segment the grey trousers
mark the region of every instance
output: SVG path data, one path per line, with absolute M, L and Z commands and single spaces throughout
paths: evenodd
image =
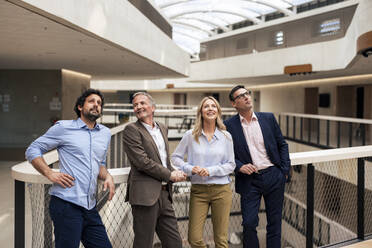
M 153 246 L 154 233 L 156 232 L 162 244 L 162 248 L 182 248 L 182 241 L 178 230 L 178 226 L 173 207 L 169 199 L 169 191 L 162 190 L 161 194 L 157 202 L 152 206 L 132 205 L 134 238 L 133 248 L 152 248 Z

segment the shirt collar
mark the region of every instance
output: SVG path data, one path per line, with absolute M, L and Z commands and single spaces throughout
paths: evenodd
M 218 140 L 222 138 L 223 133 L 217 128 L 215 128 L 215 131 L 213 137 L 214 137 Z M 204 130 L 202 130 L 202 135 L 204 135 L 206 137 Z
M 258 120 L 258 119 L 255 113 L 253 111 L 251 121 L 255 121 Z M 240 121 L 243 123 L 243 122 L 247 122 L 247 121 L 244 117 L 239 114 Z
M 142 125 L 144 125 L 145 128 L 149 130 L 154 130 L 158 129 L 158 126 L 156 122 L 154 122 L 154 127 L 151 127 L 153 126 L 141 121 Z
M 88 128 L 88 127 L 84 121 L 82 121 L 80 117 L 77 119 L 77 124 L 79 128 Z M 96 123 L 95 127 L 92 129 L 96 129 L 99 130 L 101 127 L 101 125 L 97 123 Z

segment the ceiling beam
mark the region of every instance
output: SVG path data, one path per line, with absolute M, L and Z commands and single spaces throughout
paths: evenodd
M 251 21 L 256 24 L 258 24 L 262 22 L 263 21 L 255 17 L 249 15 L 244 11 L 240 8 L 232 8 L 228 9 L 219 7 L 211 8 L 210 8 L 206 6 L 205 7 L 195 6 L 196 7 L 185 8 L 178 12 L 173 14 L 171 14 L 168 16 L 171 20 L 184 15 L 195 13 L 222 13 L 234 15 L 239 16 L 243 18 Z
M 172 24 L 176 24 L 184 26 L 190 28 L 194 30 L 200 31 L 205 33 L 209 36 L 212 36 L 214 33 L 211 31 L 204 28 L 199 27 L 201 26 L 194 25 L 185 21 L 179 20 L 172 20 Z

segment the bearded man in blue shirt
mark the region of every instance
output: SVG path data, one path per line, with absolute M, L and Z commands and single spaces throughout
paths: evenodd
M 54 226 L 55 248 L 78 248 L 81 240 L 85 248 L 91 248 L 95 247 L 106 248 L 112 247 L 103 224 L 96 207 L 96 196 L 97 178 L 104 180 L 104 190 L 109 189 L 109 201 L 113 197 L 115 190 L 113 179 L 105 167 L 107 152 L 111 138 L 110 129 L 95 122 L 101 115 L 104 102 L 104 98 L 100 91 L 92 89 L 87 89 L 77 100 L 74 109 L 79 119 L 74 120 L 67 120 L 59 121 L 44 134 L 33 142 L 26 151 L 26 159 L 43 175 L 54 183 L 49 192 L 51 196 L 49 210 Z M 59 165 L 60 171 L 55 171 L 49 168 L 42 155 L 56 147 L 60 161 Z

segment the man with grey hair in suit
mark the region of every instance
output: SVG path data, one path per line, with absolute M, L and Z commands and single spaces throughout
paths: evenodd
M 133 219 L 134 241 L 133 248 L 149 248 L 153 246 L 153 241 L 155 230 L 160 240 L 163 248 L 182 248 L 182 241 L 179 232 L 174 210 L 172 204 L 172 183 L 185 180 L 187 176 L 181 171 L 174 170 L 170 164 L 168 142 L 167 136 L 168 132 L 166 127 L 162 124 L 154 121 L 154 117 L 155 105 L 151 95 L 145 92 L 137 92 L 133 97 L 132 101 L 134 112 L 138 120 L 135 122 L 127 125 L 123 134 L 123 146 L 131 165 L 131 169 L 128 180 L 126 200 L 131 204 Z

